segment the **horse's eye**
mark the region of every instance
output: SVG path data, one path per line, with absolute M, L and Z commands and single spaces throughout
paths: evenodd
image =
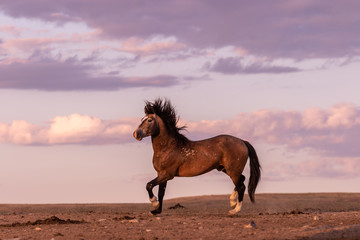
M 149 117 L 148 122 L 152 122 L 152 119 L 150 118 Z

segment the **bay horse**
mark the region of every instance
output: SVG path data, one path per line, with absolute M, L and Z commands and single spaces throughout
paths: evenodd
M 140 124 L 133 134 L 134 138 L 140 141 L 145 137 L 151 136 L 153 151 L 153 165 L 157 173 L 157 177 L 151 181 L 147 183 L 146 188 L 150 201 L 155 209 L 150 213 L 156 215 L 162 213 L 162 206 L 167 182 L 175 177 L 190 177 L 200 175 L 216 169 L 225 173 L 230 177 L 235 186 L 234 190 L 230 197 L 230 205 L 233 209 L 229 211 L 229 214 L 236 214 L 241 210 L 245 189 L 246 188 L 244 183 L 245 177 L 242 173 L 248 158 L 250 159 L 250 177 L 248 185 L 248 194 L 252 202 L 255 201 L 254 197 L 255 191 L 261 175 L 260 166 L 256 151 L 250 143 L 230 135 L 220 135 L 208 139 L 197 141 L 192 141 L 179 132 L 186 126 L 178 127 L 178 121 L 179 119 L 174 108 L 169 100 L 159 98 L 152 102 L 146 101 L 144 109 L 145 115 L 142 119 Z M 158 200 L 151 190 L 159 184 Z

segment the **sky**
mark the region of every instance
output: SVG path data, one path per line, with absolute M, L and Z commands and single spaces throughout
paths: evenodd
M 360 192 L 360 150 L 359 146 L 360 126 L 360 28 L 359 1 L 298 0 L 252 1 L 239 0 L 219 1 L 168 0 L 164 1 L 66 0 L 51 1 L 39 0 L 0 0 L 0 203 L 103 203 L 148 202 L 145 184 L 157 176 L 152 164 L 152 150 L 150 138 L 139 142 L 131 136 L 144 114 L 144 102 L 160 97 L 170 99 L 187 130 L 182 133 L 192 140 L 199 140 L 221 134 L 229 134 L 250 141 L 257 150 L 262 168 L 262 178 L 257 193 L 340 192 Z M 230 194 L 234 187 L 228 176 L 215 170 L 202 176 L 187 178 L 175 178 L 168 183 L 165 199 L 177 197 L 200 195 Z M 244 175 L 249 178 L 249 168 L 245 167 Z

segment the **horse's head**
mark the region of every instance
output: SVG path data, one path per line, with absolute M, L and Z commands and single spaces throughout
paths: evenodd
M 160 131 L 156 114 L 147 114 L 146 116 L 141 119 L 141 123 L 138 127 L 134 132 L 133 134 L 134 138 L 140 141 L 145 137 L 158 135 L 159 131 Z

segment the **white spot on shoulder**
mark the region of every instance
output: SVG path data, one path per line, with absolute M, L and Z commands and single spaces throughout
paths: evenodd
M 196 152 L 194 149 L 184 148 L 182 148 L 182 152 L 184 153 L 186 157 L 193 156 L 195 156 Z

